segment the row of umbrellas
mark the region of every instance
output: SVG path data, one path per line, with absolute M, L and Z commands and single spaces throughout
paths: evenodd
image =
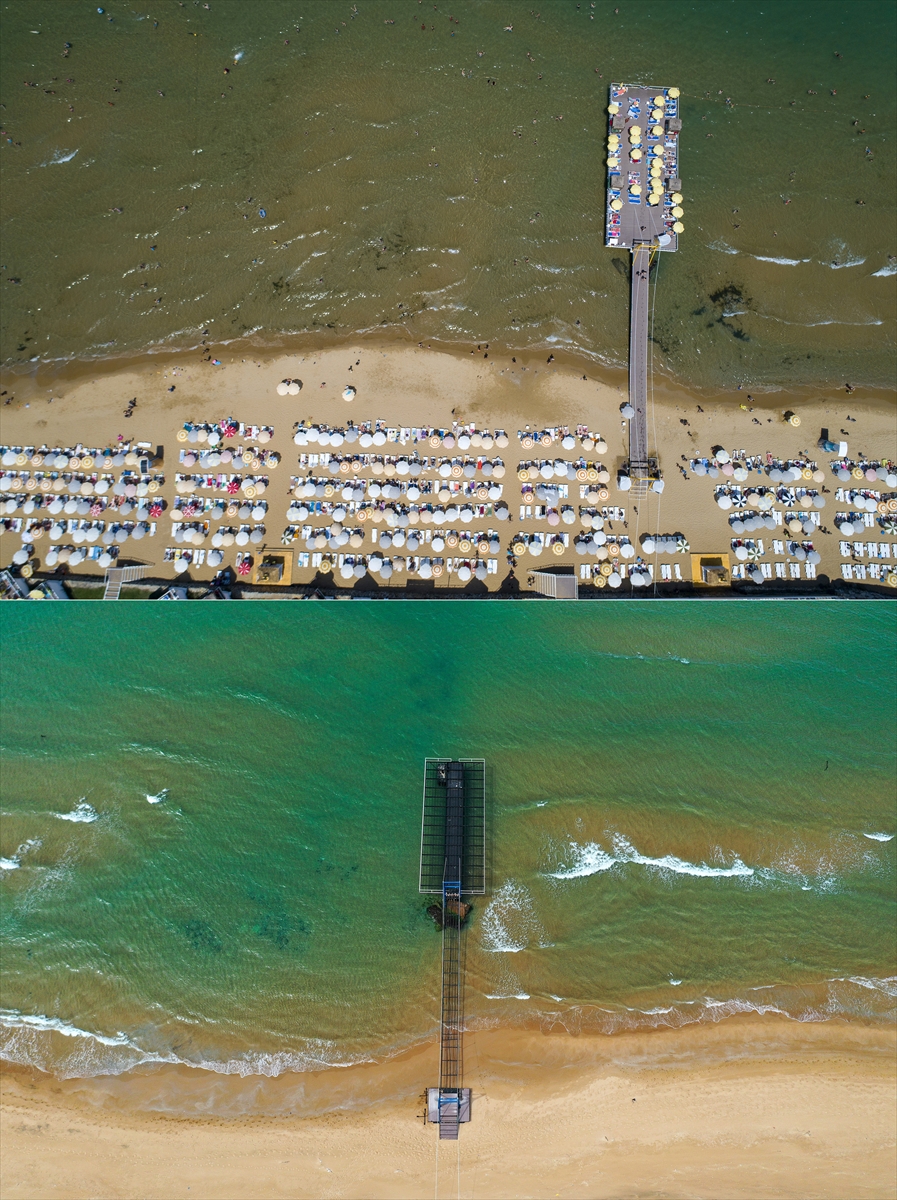
M 468 504 L 448 504 L 444 507 L 421 507 L 413 506 L 407 510 L 402 510 L 390 505 L 376 510 L 362 509 L 353 510 L 338 502 L 328 514 L 334 522 L 357 521 L 363 523 L 381 513 L 387 525 L 406 527 L 415 523 L 411 518 L 416 517 L 419 522 L 426 524 L 460 520 L 465 523 L 471 523 L 476 515 L 474 507 Z M 287 512 L 287 520 L 293 523 L 302 522 L 308 519 L 312 512 L 308 505 L 293 502 Z M 492 515 L 499 520 L 508 520 L 508 505 L 501 504 L 494 507 Z
M 266 532 L 264 526 L 256 526 L 252 529 L 241 528 L 235 532 L 231 530 L 220 530 L 213 534 L 211 540 L 211 545 L 216 548 L 235 544 L 241 546 L 251 544 L 258 544 L 264 541 Z M 178 544 L 201 545 L 207 536 L 207 530 L 200 525 L 179 525 L 172 533 L 173 540 Z
M 817 566 L 821 561 L 821 555 L 811 545 L 807 547 L 796 541 L 786 542 L 786 552 L 798 561 L 804 561 Z M 757 561 L 763 557 L 763 549 L 754 544 L 733 540 L 732 545 L 734 556 L 740 561 Z
M 550 480 L 555 478 L 581 482 L 591 481 L 606 484 L 610 481 L 610 474 L 602 464 L 579 462 L 568 462 L 561 459 L 536 462 L 521 462 L 518 466 L 517 475 L 521 482 L 541 480 Z
M 254 471 L 263 467 L 272 469 L 278 466 L 281 460 L 279 455 L 276 451 L 264 452 L 245 451 L 239 454 L 227 449 L 197 454 L 189 450 L 179 458 L 183 466 L 189 468 L 196 465 L 201 469 L 212 468 L 222 465 L 234 465 L 237 469 L 247 465 Z
M 880 493 L 875 493 L 867 491 L 856 491 L 852 490 L 844 493 L 843 501 L 852 504 L 858 511 L 877 512 L 882 515 L 889 513 L 897 513 L 897 498 L 883 498 Z
M 233 419 L 227 419 L 216 425 L 187 423 L 176 434 L 178 442 L 193 444 L 207 444 L 212 447 L 219 446 L 224 438 L 233 438 L 241 433 L 238 423 Z M 262 445 L 269 443 L 275 431 L 272 426 L 260 426 L 254 434 L 250 431 L 255 427 L 244 427 L 241 435 Z
M 242 490 L 246 496 L 251 498 L 265 493 L 269 482 L 267 477 L 245 476 L 246 477 L 235 476 L 230 478 L 228 482 L 221 484 L 215 484 L 216 489 L 221 486 L 228 495 L 235 495 Z M 181 477 L 176 480 L 175 489 L 179 494 L 185 495 L 207 486 L 206 481 L 201 477 Z
M 0 465 L 6 467 L 31 465 L 57 469 L 90 470 L 95 467 L 100 470 L 105 470 L 111 467 L 136 466 L 143 457 L 153 462 L 153 455 L 129 450 L 86 451 L 82 453 L 76 449 L 50 450 L 44 447 L 37 450 L 29 451 L 22 449 L 9 448 L 0 455 Z
M 38 476 L 24 480 L 16 476 L 4 476 L 0 481 L 0 492 L 14 492 L 24 498 L 25 494 L 39 490 L 45 493 L 51 491 L 59 493 L 66 492 L 71 495 L 105 495 L 110 493 L 115 496 L 145 496 L 158 491 L 164 480 L 159 478 L 148 480 L 132 476 L 124 476 L 118 481 L 96 477 L 91 478 Z M 24 485 L 24 494 L 21 490 Z
M 842 463 L 832 463 L 832 471 L 840 481 L 846 482 L 852 479 L 858 480 L 865 479 L 871 482 L 878 481 L 885 482 L 887 486 L 893 488 L 897 487 L 897 475 L 891 465 L 880 464 L 878 465 L 870 464 L 858 465 Z
M 424 496 L 433 496 L 445 503 L 455 495 L 461 498 L 475 496 L 481 500 L 499 500 L 503 491 L 502 485 L 482 483 L 472 491 L 466 489 L 453 492 L 451 488 L 445 485 L 385 482 L 360 480 L 345 483 L 339 491 L 341 498 L 348 502 L 361 503 L 367 495 L 374 499 L 398 499 L 405 497 L 414 503 Z M 299 500 L 316 497 L 329 498 L 337 494 L 337 486 L 327 481 L 309 478 L 294 485 L 292 495 Z
M 825 507 L 825 498 L 820 494 L 805 493 L 798 497 L 791 493 L 786 496 L 780 496 L 770 491 L 758 492 L 748 492 L 742 496 L 733 496 L 726 491 L 720 491 L 716 497 L 716 501 L 721 510 L 727 511 L 736 506 L 747 505 L 765 511 L 771 510 L 776 503 L 794 504 L 800 502 L 819 510 Z
M 318 445 L 338 447 L 344 444 L 358 444 L 361 448 L 378 447 L 394 441 L 383 427 L 357 427 L 351 425 L 346 429 L 324 425 L 302 425 L 296 431 L 292 441 L 298 446 Z M 502 430 L 477 432 L 459 431 L 421 431 L 414 442 L 426 442 L 432 447 L 458 448 L 464 450 L 471 448 L 479 449 L 506 448 L 509 444 L 508 435 Z
M 641 539 L 642 552 L 648 555 L 661 554 L 684 553 L 688 552 L 690 548 L 689 543 L 681 533 L 670 535 L 654 535 L 646 534 Z
M 238 516 L 244 520 L 251 518 L 255 520 L 261 520 L 266 516 L 268 509 L 267 501 L 257 501 L 251 504 L 244 503 L 238 506 L 234 504 L 226 507 L 219 502 L 206 510 L 202 503 L 189 503 L 173 510 L 170 515 L 172 521 L 180 521 L 189 519 L 197 515 L 201 515 L 211 520 L 220 520 L 228 516 Z

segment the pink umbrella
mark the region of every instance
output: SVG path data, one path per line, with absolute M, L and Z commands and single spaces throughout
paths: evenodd
M 238 572 L 241 575 L 248 575 L 251 569 L 251 564 L 249 558 L 244 558 L 239 565 Z
M 227 485 L 227 490 L 228 494 L 232 495 L 236 494 L 239 490 L 240 486 L 240 481 L 235 479 L 230 481 Z
M 152 517 L 159 517 L 162 512 L 162 507 L 160 503 L 155 503 L 150 506 L 149 512 Z
M 90 508 L 90 515 L 96 517 L 101 515 L 103 511 L 103 506 L 99 503 L 93 503 Z

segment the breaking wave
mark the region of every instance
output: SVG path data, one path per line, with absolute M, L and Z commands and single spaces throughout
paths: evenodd
M 78 823 L 91 823 L 97 820 L 99 815 L 86 800 L 86 797 L 82 797 L 80 801 L 72 811 L 67 813 L 56 813 L 52 814 L 58 819 Z
M 884 843 L 892 840 L 896 835 L 878 832 L 874 832 L 870 833 L 863 833 L 863 836 L 868 839 Z
M 20 868 L 22 859 L 30 850 L 38 848 L 41 844 L 40 839 L 28 839 L 20 845 L 14 855 L 9 858 L 4 857 L 0 859 L 0 871 L 11 871 Z
M 525 886 L 508 879 L 497 891 L 485 910 L 481 923 L 483 948 L 490 953 L 517 953 L 526 949 L 531 945 L 544 946 L 548 944 L 543 926 L 536 915 L 531 894 Z
M 0 1009 L 0 1060 L 52 1072 L 60 1078 L 89 1078 L 99 1075 L 119 1075 L 148 1064 L 174 1065 L 209 1071 L 221 1075 L 276 1077 L 285 1073 L 318 1070 L 333 1067 L 345 1067 L 376 1060 L 370 1056 L 341 1057 L 330 1042 L 310 1038 L 303 1049 L 248 1053 L 242 1056 L 218 1061 L 201 1057 L 189 1058 L 170 1050 L 146 1048 L 122 1032 L 108 1035 L 86 1030 L 59 1018 Z
M 754 876 L 754 869 L 745 864 L 735 855 L 730 863 L 717 865 L 702 863 L 691 863 L 672 855 L 653 857 L 641 854 L 624 835 L 614 834 L 612 838 L 613 854 L 609 854 L 594 841 L 582 845 L 571 841 L 568 847 L 567 864 L 558 866 L 557 870 L 545 873 L 551 878 L 564 879 L 583 877 L 608 870 L 617 865 L 630 863 L 686 875 L 705 877 L 719 877 Z
M 872 273 L 872 277 L 886 277 L 897 274 L 897 263 L 889 263 L 878 270 Z

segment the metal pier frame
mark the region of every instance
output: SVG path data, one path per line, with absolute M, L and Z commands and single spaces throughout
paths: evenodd
M 463 979 L 463 958 L 461 906 L 463 894 L 484 894 L 486 885 L 485 840 L 485 760 L 425 759 L 419 892 L 440 895 L 442 910 L 442 948 L 439 1086 L 428 1090 L 428 1119 L 439 1124 L 439 1139 L 457 1140 L 460 1123 L 470 1120 L 470 1091 L 462 1087 Z

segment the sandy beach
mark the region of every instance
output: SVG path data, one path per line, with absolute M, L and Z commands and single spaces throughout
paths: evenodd
M 8 447 L 116 447 L 119 438 L 163 448 L 154 470 L 165 476 L 155 497 L 164 504 L 152 535 L 122 547 L 119 562 L 145 563 L 147 580 L 174 580 L 171 512 L 176 500 L 175 474 L 190 473 L 178 460 L 186 446 L 176 438 L 185 423 L 218 422 L 226 417 L 275 430 L 265 450 L 277 452 L 281 463 L 269 471 L 262 542 L 248 547 L 253 570 L 240 582 L 249 594 L 283 595 L 316 586 L 343 592 L 384 590 L 385 584 L 374 572 L 347 582 L 337 572 L 349 547 L 308 556 L 303 535 L 287 546 L 292 589 L 254 588 L 255 569 L 268 550 L 281 552 L 294 479 L 319 478 L 324 468 L 300 464 L 293 436 L 297 421 L 339 427 L 377 420 L 394 429 L 474 427 L 507 431 L 510 446 L 499 452 L 505 466 L 501 502 L 509 509 L 503 525 L 494 520 L 491 504 L 464 531 L 456 520 L 441 523 L 463 540 L 465 534 L 495 534 L 501 549 L 479 552 L 490 563 L 487 578 L 465 584 L 456 564 L 478 562 L 477 548 L 445 549 L 443 577 L 411 581 L 410 556 L 396 545 L 390 591 L 425 587 L 446 594 L 532 591 L 534 569 L 567 565 L 590 590 L 601 563 L 576 553 L 587 489 L 571 482 L 556 504 L 575 510 L 571 525 L 548 528 L 545 504 L 524 506 L 531 483 L 518 479 L 520 464 L 545 457 L 599 462 L 610 476 L 604 508 L 607 542 L 630 541 L 662 591 L 690 587 L 700 556 L 720 556 L 738 574 L 728 517 L 714 502 L 714 489 L 734 480 L 688 473 L 689 460 L 713 457 L 717 446 L 763 459 L 811 461 L 825 472 L 825 481 L 804 486 L 828 489 L 814 534 L 797 537 L 821 556 L 813 573 L 789 551 L 786 522 L 800 504 L 776 503 L 780 528 L 768 534 L 757 554 L 770 588 L 814 587 L 813 577 L 841 581 L 847 562 L 851 581 L 883 589 L 894 563 L 895 541 L 871 513 L 862 532 L 846 541 L 832 524 L 836 511 L 852 510 L 829 466 L 834 457 L 817 448 L 820 428 L 848 441 L 850 460 L 890 461 L 897 457 L 897 413 L 892 396 L 875 392 L 771 393 L 692 394 L 658 378 L 649 419 L 650 449 L 658 453 L 666 490 L 637 499 L 617 488 L 617 473 L 627 457 L 628 429 L 619 412 L 628 392 L 625 376 L 600 378 L 579 361 L 522 356 L 482 345 L 465 350 L 361 340 L 346 347 L 262 357 L 232 346 L 166 357 L 161 354 L 93 369 L 6 379 L 1 442 Z M 606 454 L 553 447 L 524 450 L 517 432 L 585 426 L 607 442 Z M 202 590 L 218 571 L 205 559 L 218 523 L 207 523 L 202 564 L 193 563 L 177 582 Z M 687 553 L 642 554 L 643 535 L 681 535 L 690 545 Z M 64 570 L 71 579 L 102 584 L 104 569 L 90 558 Z M 518 534 L 543 536 L 545 552 L 509 557 Z M 382 446 L 381 453 L 458 454 L 410 442 Z M 51 545 L 46 530 L 35 546 L 35 577 L 54 573 L 42 560 Z M 7 530 L 2 545 L 4 565 L 23 544 L 15 530 Z M 286 378 L 302 380 L 300 395 L 278 396 L 277 383 Z M 379 549 L 372 541 L 376 513 L 366 529 L 359 557 Z M 884 482 L 848 484 L 870 488 L 884 500 L 892 494 Z M 547 539 L 560 535 L 567 543 L 552 556 Z M 357 389 L 351 404 L 341 398 L 347 384 Z M 800 415 L 799 428 L 783 420 L 789 410 Z M 369 485 L 374 476 L 367 467 L 357 474 Z M 220 566 L 236 565 L 232 547 Z M 219 493 L 201 489 L 195 495 L 211 500 Z M 137 404 L 130 419 L 123 414 L 132 398 Z M 328 525 L 326 513 L 306 526 Z M 766 473 L 749 477 L 769 487 Z M 623 592 L 630 590 L 623 561 Z M 242 524 L 222 518 L 220 528 Z M 435 467 L 421 477 L 437 479 Z
M 21 1069 L 5 1070 L 3 1080 L 3 1196 L 12 1200 L 202 1196 L 210 1200 L 258 1197 L 623 1197 L 891 1197 L 895 1195 L 894 1033 L 845 1023 L 805 1025 L 770 1017 L 729 1020 L 721 1025 L 607 1038 L 547 1036 L 537 1032 L 489 1031 L 467 1035 L 466 1068 L 474 1099 L 473 1118 L 456 1145 L 437 1142 L 436 1128 L 422 1122 L 421 1088 L 435 1073 L 435 1047 L 429 1046 L 388 1064 L 322 1073 L 308 1083 L 306 1106 L 322 1114 L 303 1117 L 301 1110 L 229 1119 L 178 1119 L 140 1110 L 142 1105 L 162 1103 L 160 1075 L 95 1081 L 58 1081 Z M 253 1084 L 257 1112 L 289 1085 L 283 1078 Z M 179 1081 L 167 1080 L 168 1104 Z

